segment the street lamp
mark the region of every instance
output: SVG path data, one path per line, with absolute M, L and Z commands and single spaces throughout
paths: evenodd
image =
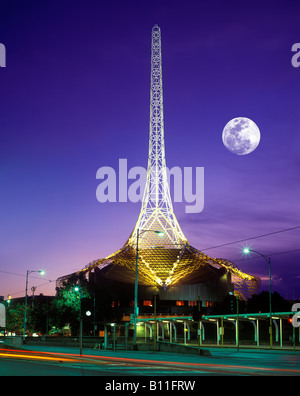
M 25 309 L 24 318 L 23 335 L 23 340 L 25 341 L 26 334 L 27 316 L 27 298 L 28 280 L 28 275 L 31 273 L 37 272 L 38 273 L 41 275 L 43 275 L 46 273 L 42 270 L 27 270 L 26 276 L 26 280 L 25 297 Z
M 80 356 L 82 356 L 82 336 L 83 330 L 82 313 L 82 303 L 81 305 L 82 293 L 80 287 L 76 285 L 74 288 L 74 291 L 77 293 L 79 293 L 79 300 L 80 306 L 79 310 L 80 320 L 79 337 L 79 342 Z
M 156 233 L 160 237 L 164 236 L 164 232 L 157 230 L 159 231 L 148 229 L 146 229 L 140 232 L 139 227 L 137 230 L 137 236 L 136 255 L 136 259 L 135 276 L 135 280 L 134 301 L 134 333 L 133 348 L 136 349 L 136 341 L 138 310 L 138 269 L 139 249 L 139 236 L 146 232 L 152 232 Z
M 272 350 L 272 342 L 273 344 L 272 335 L 272 312 L 271 293 L 271 258 L 255 250 L 245 247 L 243 250 L 244 254 L 250 254 L 250 252 L 253 252 L 259 255 L 265 259 L 268 263 L 269 271 L 269 309 L 270 325 L 269 324 L 270 331 L 269 329 L 270 337 L 270 347 Z

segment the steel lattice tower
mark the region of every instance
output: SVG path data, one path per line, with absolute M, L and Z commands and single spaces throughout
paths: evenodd
M 162 73 L 161 40 L 160 28 L 156 24 L 152 30 L 151 61 L 151 81 L 150 100 L 149 153 L 148 160 L 147 177 L 141 212 L 133 232 L 128 242 L 132 245 L 136 244 L 137 229 L 142 234 L 139 243 L 141 247 L 149 246 L 150 243 L 172 247 L 181 247 L 185 245 L 187 241 L 179 225 L 176 217 L 173 211 L 173 207 L 170 195 L 169 186 L 167 176 L 165 154 L 164 131 L 163 96 Z M 154 236 L 144 231 L 149 230 L 161 230 L 164 234 L 163 238 L 156 236 L 157 242 Z

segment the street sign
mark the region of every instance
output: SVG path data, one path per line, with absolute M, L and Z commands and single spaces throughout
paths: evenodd
M 5 328 L 6 326 L 6 314 L 5 305 L 1 303 L 0 304 L 0 328 Z

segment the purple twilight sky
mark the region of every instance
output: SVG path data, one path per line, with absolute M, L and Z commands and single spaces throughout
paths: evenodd
M 0 67 L 0 173 L 1 199 L 0 230 L 0 295 L 24 296 L 26 270 L 45 269 L 45 279 L 34 273 L 30 278 L 28 287 L 37 286 L 36 294 L 54 294 L 56 278 L 80 269 L 93 260 L 107 256 L 123 246 L 135 225 L 140 209 L 140 203 L 99 203 L 96 198 L 98 167 L 109 166 L 117 170 L 120 157 L 128 160 L 128 169 L 134 166 L 147 167 L 149 124 L 151 28 L 157 23 L 161 28 L 162 42 L 166 158 L 168 167 L 204 167 L 204 211 L 193 214 L 185 213 L 186 202 L 174 204 L 175 213 L 190 244 L 213 257 L 222 257 L 236 262 L 244 272 L 261 276 L 263 291 L 268 289 L 268 270 L 266 261 L 257 256 L 245 259 L 240 251 L 245 244 L 272 258 L 272 288 L 287 298 L 300 298 L 300 217 L 300 158 L 299 107 L 300 69 L 292 65 L 292 44 L 300 42 L 300 2 L 291 0 L 276 1 L 132 0 L 80 0 L 22 1 L 2 0 L 0 4 L 0 42 L 6 47 L 6 67 Z M 222 131 L 227 122 L 238 116 L 251 118 L 261 130 L 261 141 L 256 150 L 249 155 L 236 155 L 226 149 L 222 141 Z

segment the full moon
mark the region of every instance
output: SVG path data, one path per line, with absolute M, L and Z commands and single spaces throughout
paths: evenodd
M 227 123 L 223 130 L 222 137 L 223 142 L 226 148 L 233 153 L 239 155 L 245 155 L 250 153 L 254 151 L 257 147 L 260 141 L 260 133 L 259 129 L 255 123 L 250 119 L 243 117 L 238 117 L 233 119 Z

